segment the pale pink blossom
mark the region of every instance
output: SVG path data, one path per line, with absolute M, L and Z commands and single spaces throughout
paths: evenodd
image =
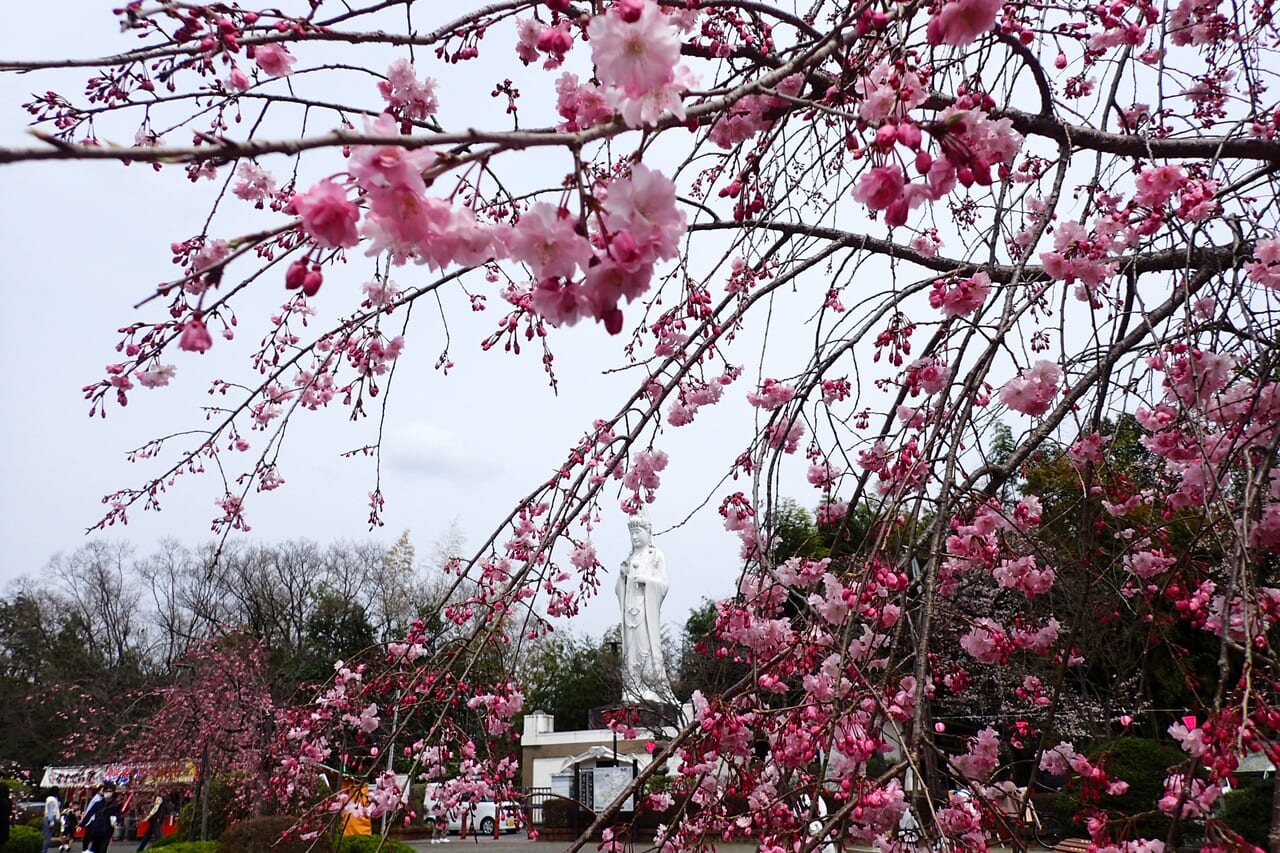
M 614 232 L 626 231 L 634 242 L 638 253 L 633 262 L 639 264 L 651 262 L 655 259 L 670 260 L 678 255 L 679 241 L 686 231 L 685 212 L 676 206 L 676 191 L 674 182 L 658 171 L 650 169 L 641 162 L 633 166 L 629 177 L 616 179 L 609 185 L 604 205 L 606 227 Z
M 992 29 L 1003 4 L 1000 0 L 949 0 L 927 24 L 927 36 L 930 43 L 935 45 L 942 44 L 964 47 Z
M 167 386 L 177 371 L 173 364 L 156 364 L 148 368 L 137 371 L 135 375 L 140 385 L 147 388 L 153 388 Z
M 680 55 L 680 44 L 674 28 L 653 0 L 644 0 L 635 21 L 627 22 L 616 7 L 593 18 L 586 28 L 598 77 L 605 86 L 615 86 L 629 96 L 639 96 L 664 86 L 674 80 L 674 70 Z
M 414 67 L 407 59 L 398 59 L 387 70 L 387 79 L 378 83 L 379 92 L 390 107 L 408 119 L 423 120 L 435 114 L 438 109 L 438 101 L 435 92 L 437 83 L 434 78 L 427 77 L 419 81 Z
M 1056 364 L 1043 359 L 1030 368 L 1021 372 L 1018 377 L 1010 380 L 1000 389 L 1000 400 L 1014 410 L 1028 415 L 1037 416 L 1047 412 L 1058 392 L 1058 386 L 1062 379 L 1062 369 Z
M 788 402 L 794 397 L 795 391 L 794 387 L 771 378 L 766 378 L 760 387 L 759 392 L 748 392 L 747 397 L 748 402 L 754 406 L 768 410 L 775 410 Z
M 239 198 L 247 201 L 262 202 L 276 192 L 276 180 L 270 173 L 250 161 L 243 161 L 237 168 L 236 175 L 238 180 L 232 185 L 232 193 Z
M 292 73 L 292 68 L 296 60 L 284 46 L 274 43 L 267 43 L 254 46 L 254 60 L 261 70 L 272 77 L 286 76 Z
M 606 98 L 604 90 L 592 83 L 580 83 L 576 75 L 569 73 L 563 73 L 556 83 L 557 99 L 557 112 L 564 120 L 560 127 L 565 130 L 576 131 L 607 123 L 613 118 L 614 113 Z
M 507 244 L 512 259 L 528 264 L 537 279 L 574 277 L 579 267 L 585 270 L 594 254 L 589 243 L 577 230 L 577 219 L 565 209 L 543 202 L 538 202 L 522 214 L 518 223 L 512 228 Z

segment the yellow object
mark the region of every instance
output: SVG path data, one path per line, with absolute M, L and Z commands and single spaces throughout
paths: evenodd
M 342 827 L 342 835 L 372 835 L 372 820 L 367 816 L 344 813 Z M 357 791 L 351 783 L 344 783 L 343 790 L 349 794 L 348 802 L 364 806 L 368 805 L 367 785 L 361 784 Z

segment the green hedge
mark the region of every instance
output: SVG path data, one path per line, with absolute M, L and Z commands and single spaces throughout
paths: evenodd
M 9 840 L 0 849 L 0 853 L 40 853 L 43 845 L 43 837 L 42 832 L 23 825 L 11 826 Z
M 1153 811 L 1164 792 L 1164 780 L 1168 768 L 1186 762 L 1188 755 L 1172 743 L 1132 737 L 1122 737 L 1111 743 L 1103 752 L 1106 756 L 1105 768 L 1111 779 L 1122 779 L 1130 784 L 1124 795 L 1102 797 L 1099 805 L 1110 811 L 1126 815 L 1134 815 Z M 1132 823 L 1131 835 L 1149 838 L 1164 839 L 1170 830 L 1170 818 L 1163 815 L 1147 815 Z
M 154 840 L 148 845 L 148 849 L 155 848 L 164 848 L 174 846 L 188 842 L 188 837 L 180 830 L 167 836 L 163 836 Z M 190 842 L 193 843 L 208 843 L 206 842 Z
M 165 849 L 173 853 L 219 853 L 219 841 L 182 841 L 165 845 Z M 151 849 L 155 844 L 150 844 L 147 849 Z
M 338 848 L 338 853 L 415 853 L 414 848 L 403 842 L 389 838 L 385 839 L 379 835 L 349 835 L 341 839 Z
M 1220 820 L 1245 838 L 1248 842 L 1264 849 L 1268 846 L 1274 780 L 1255 779 L 1243 784 L 1238 788 L 1225 795 L 1220 814 Z

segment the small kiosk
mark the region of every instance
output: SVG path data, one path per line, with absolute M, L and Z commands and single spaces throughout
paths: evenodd
M 157 794 L 170 799 L 172 806 L 159 834 L 166 836 L 177 831 L 179 807 L 189 798 L 196 779 L 197 769 L 195 762 L 183 760 L 172 762 L 131 763 L 46 768 L 40 783 L 42 788 L 58 787 L 64 807 L 73 805 L 82 816 L 86 804 L 100 785 L 109 781 L 115 783 L 122 801 L 124 838 L 136 838 L 146 832 L 148 825 L 143 818 Z

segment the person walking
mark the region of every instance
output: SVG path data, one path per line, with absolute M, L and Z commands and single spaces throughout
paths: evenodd
M 87 848 L 92 853 L 106 853 L 120 817 L 120 805 L 115 799 L 115 785 L 111 782 L 105 782 L 102 787 L 100 796 L 94 799 L 86 810 L 80 821 L 80 826 L 84 829 Z
M 70 853 L 71 848 L 78 822 L 79 815 L 75 803 L 68 803 L 62 810 L 61 824 L 59 853 Z
M 168 816 L 168 804 L 166 799 L 158 793 L 144 819 L 147 824 L 146 831 L 142 836 L 136 849 L 139 853 L 145 849 L 150 842 L 161 835 L 162 827 L 164 822 Z
M 53 837 L 61 834 L 61 806 L 58 788 L 54 787 L 49 789 L 45 802 L 42 820 L 42 853 L 49 853 Z

